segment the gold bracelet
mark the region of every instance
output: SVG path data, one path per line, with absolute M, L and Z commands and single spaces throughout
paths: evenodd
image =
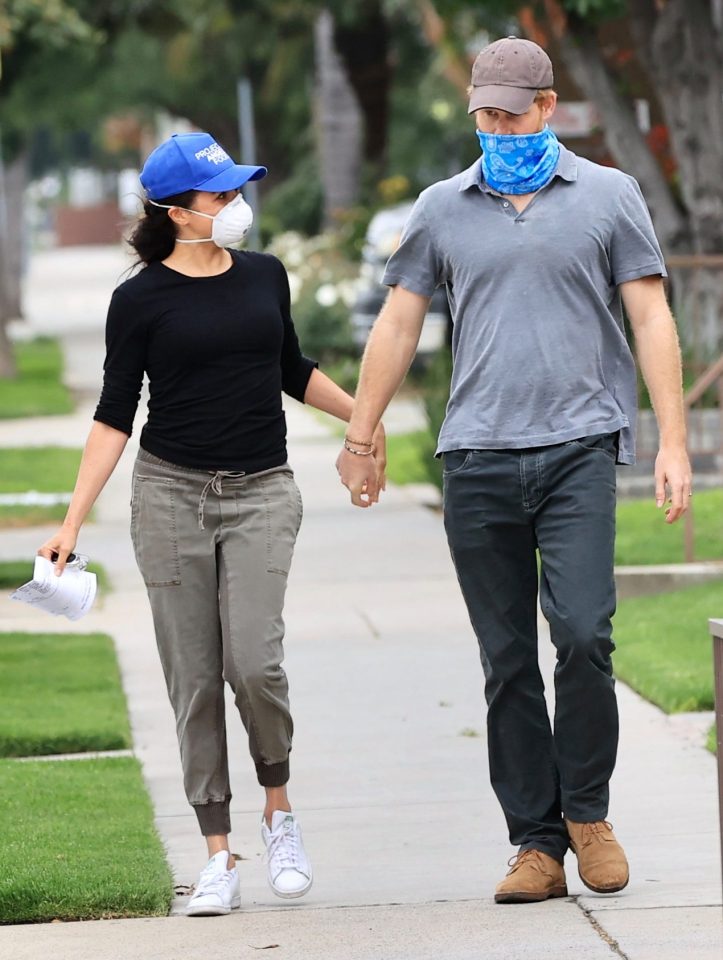
M 372 447 L 373 445 L 373 441 L 358 441 L 351 438 L 348 435 L 344 437 L 347 442 L 355 444 L 359 446 Z
M 366 457 L 367 456 L 372 456 L 374 453 L 374 447 L 367 451 L 356 450 L 349 446 L 347 441 L 345 438 L 344 443 L 344 448 L 353 455 Z

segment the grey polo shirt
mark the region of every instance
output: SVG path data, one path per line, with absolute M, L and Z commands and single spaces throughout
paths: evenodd
M 481 160 L 459 175 L 433 185 L 420 194 L 402 234 L 400 245 L 387 264 L 383 281 L 429 298 L 439 284 L 446 284 L 454 325 L 451 394 L 436 453 L 459 449 L 527 448 L 554 444 L 597 433 L 620 431 L 619 463 L 634 463 L 637 398 L 635 364 L 625 336 L 619 284 L 650 275 L 666 276 L 663 260 L 646 206 L 636 180 L 616 169 L 599 166 L 562 147 L 556 174 L 521 213 L 482 180 Z

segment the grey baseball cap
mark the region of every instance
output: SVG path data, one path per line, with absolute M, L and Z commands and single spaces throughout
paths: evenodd
M 480 108 L 498 109 L 517 115 L 524 113 L 531 107 L 538 90 L 553 87 L 553 73 L 552 64 L 546 52 L 534 42 L 511 36 L 496 41 L 484 48 L 478 55 L 473 64 L 471 81 L 472 87 L 469 103 L 469 114 Z

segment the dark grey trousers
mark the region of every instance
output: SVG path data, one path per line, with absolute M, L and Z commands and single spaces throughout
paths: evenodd
M 618 736 L 618 717 L 611 660 L 613 649 L 611 622 L 615 609 L 613 562 L 615 527 L 615 472 L 616 438 L 614 434 L 583 438 L 558 445 L 520 450 L 461 450 L 445 454 L 444 491 L 445 527 L 459 582 L 479 644 L 486 681 L 488 744 L 491 782 L 506 817 L 512 845 L 541 850 L 561 861 L 569 844 L 563 816 L 580 823 L 605 819 L 608 807 L 608 784 L 615 765 Z M 540 557 L 539 601 L 557 651 L 554 722 L 551 728 L 537 656 L 537 615 L 538 571 L 536 550 Z
M 264 786 L 281 786 L 287 782 L 293 725 L 288 702 L 288 683 L 282 666 L 284 626 L 282 613 L 289 569 L 302 514 L 301 497 L 288 465 L 252 475 L 207 472 L 174 466 L 141 450 L 134 468 L 131 531 L 137 561 L 150 597 L 157 644 L 175 717 L 187 798 L 195 810 L 203 835 L 230 833 L 229 807 L 231 796 L 228 768 L 223 684 L 228 681 L 246 731 L 259 782 Z

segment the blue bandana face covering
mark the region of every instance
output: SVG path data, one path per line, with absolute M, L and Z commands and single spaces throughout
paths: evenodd
M 490 187 L 499 192 L 512 195 L 532 193 L 542 188 L 551 180 L 557 167 L 560 149 L 560 144 L 552 130 L 546 125 L 542 131 L 527 135 L 499 135 L 476 131 L 483 152 L 482 167 L 485 180 Z

